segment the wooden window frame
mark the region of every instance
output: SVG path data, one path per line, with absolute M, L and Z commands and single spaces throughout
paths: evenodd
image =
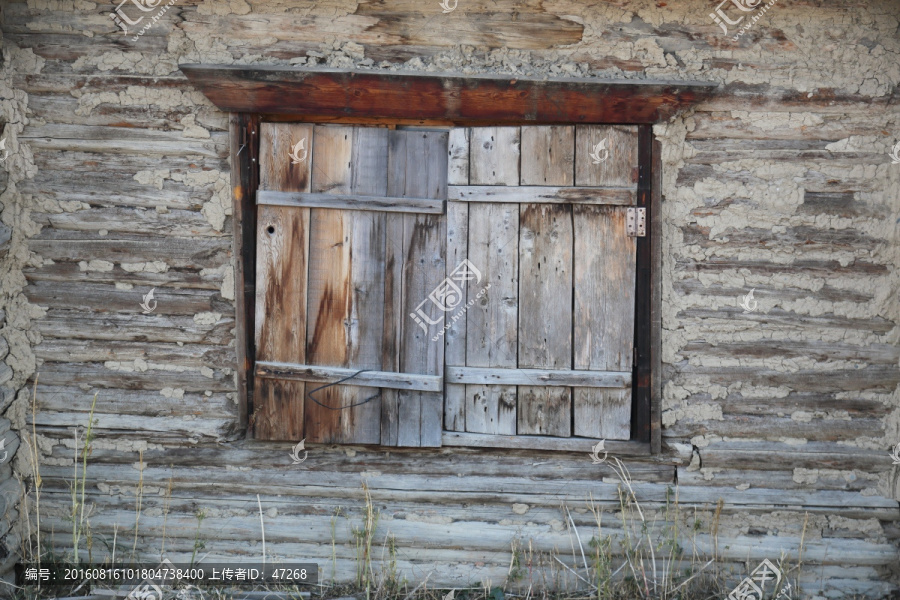
M 632 424 L 630 441 L 607 441 L 606 449 L 621 455 L 659 454 L 661 447 L 661 243 L 661 145 L 652 136 L 652 125 L 711 95 L 716 84 L 702 82 L 633 80 L 563 79 L 540 80 L 494 76 L 469 76 L 410 73 L 215 65 L 181 65 L 182 72 L 220 109 L 230 113 L 229 149 L 233 195 L 233 229 L 235 264 L 236 341 L 240 426 L 249 436 L 248 417 L 253 412 L 254 326 L 256 263 L 256 192 L 259 186 L 260 123 L 264 121 L 390 125 L 462 126 L 619 124 L 638 125 L 638 165 L 637 206 L 647 209 L 648 236 L 637 239 Z M 521 446 L 534 449 L 583 450 L 584 439 L 524 437 Z M 444 446 L 472 446 L 469 436 L 444 433 Z M 484 447 L 510 447 L 513 436 L 486 436 Z

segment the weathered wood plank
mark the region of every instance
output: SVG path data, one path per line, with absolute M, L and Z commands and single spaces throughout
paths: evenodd
M 311 208 L 308 329 L 308 361 L 314 365 L 343 367 L 376 368 L 380 366 L 381 334 L 364 336 L 372 324 L 361 321 L 360 316 L 369 313 L 358 304 L 367 297 L 376 303 L 381 292 L 379 282 L 364 282 L 358 272 L 366 260 L 378 258 L 374 251 L 383 235 L 379 230 L 379 222 L 357 211 Z M 341 442 L 378 443 L 380 436 L 378 420 L 379 405 L 367 400 L 379 396 L 378 389 L 341 384 L 317 392 L 318 402 L 308 397 L 306 403 L 307 439 L 314 442 Z M 356 128 L 339 126 L 316 126 L 312 153 L 312 190 L 316 192 L 347 194 L 352 192 L 354 161 L 359 157 L 355 143 Z M 365 402 L 353 408 L 349 405 Z
M 717 367 L 682 365 L 674 379 L 682 379 L 686 377 L 706 376 L 713 382 L 724 385 L 739 382 L 749 385 L 767 387 L 785 387 L 806 392 L 819 392 L 828 393 L 838 391 L 891 391 L 900 381 L 900 371 L 894 366 L 875 365 L 857 369 L 805 369 L 793 371 L 780 371 L 759 366 Z
M 584 79 L 531 79 L 518 76 L 514 78 L 478 75 L 450 76 L 415 74 L 376 73 L 365 71 L 295 69 L 270 66 L 220 66 L 183 64 L 180 70 L 221 110 L 306 115 L 373 116 L 427 119 L 443 118 L 488 121 L 510 120 L 551 123 L 599 122 L 604 123 L 650 123 L 667 119 L 680 108 L 708 96 L 715 85 L 693 82 L 656 82 L 647 80 L 603 81 Z M 398 96 L 397 90 L 405 90 L 404 96 Z
M 476 367 L 517 368 L 518 306 L 518 252 L 519 208 L 517 204 L 473 204 L 468 207 L 468 258 L 482 272 L 483 278 L 477 283 L 470 281 L 467 290 L 467 297 L 473 299 L 487 286 L 491 286 L 467 312 L 465 317 L 466 351 L 466 365 Z M 471 149 L 472 183 L 488 185 L 518 184 L 518 128 L 474 128 L 470 131 Z M 471 433 L 516 434 L 517 389 L 513 386 L 466 385 L 465 430 Z M 490 152 L 496 168 L 488 168 L 490 163 L 482 164 L 485 152 Z M 493 138 L 507 139 L 505 144 L 495 145 Z
M 519 332 L 518 363 L 520 367 L 544 367 L 571 368 L 572 344 L 572 225 L 571 221 L 572 207 L 522 203 L 520 207 L 519 272 Z M 521 181 L 522 186 L 541 185 L 573 186 L 574 182 L 575 127 L 530 127 L 521 127 Z M 571 435 L 571 414 L 572 390 L 526 385 L 518 387 L 518 434 Z
M 446 264 L 445 257 L 446 219 L 435 215 L 403 215 L 403 266 L 401 298 L 403 318 L 401 328 L 400 363 L 401 371 L 443 376 L 444 352 L 443 340 L 432 341 L 433 334 L 412 323 L 406 316 L 416 312 L 424 300 L 432 322 L 446 313 L 428 299 L 445 278 Z M 423 198 L 446 198 L 448 131 L 392 131 L 390 153 L 389 194 Z M 398 395 L 398 446 L 440 447 L 443 424 L 443 393 L 400 391 Z
M 310 209 L 298 207 L 263 206 L 257 208 L 255 328 L 254 333 L 256 361 L 306 362 L 308 269 Z M 304 402 L 306 387 L 301 381 L 281 381 L 261 378 L 257 375 L 254 385 L 254 411 L 251 417 L 255 438 L 267 440 L 298 440 L 304 438 Z M 310 161 L 295 163 L 288 158 L 292 147 L 303 138 L 310 147 L 313 142 L 313 126 L 304 124 L 283 124 L 261 123 L 260 128 L 260 188 L 264 190 L 305 191 L 310 189 Z
M 403 333 L 410 315 L 404 312 L 403 287 L 403 278 L 405 269 L 404 238 L 404 220 L 400 218 L 387 218 L 385 226 L 385 240 L 384 303 L 382 353 L 381 364 L 383 371 L 401 372 L 401 350 L 403 342 Z M 381 389 L 381 445 L 396 447 L 398 443 L 398 429 L 400 421 L 398 391 L 390 389 Z M 402 136 L 394 136 L 389 139 L 390 148 L 389 161 L 389 189 L 400 187 L 399 183 L 392 183 L 404 176 L 405 162 L 400 162 L 401 157 L 405 155 L 406 138 Z
M 208 396 L 204 393 L 188 392 L 164 396 L 157 390 L 130 390 L 114 388 L 87 391 L 75 386 L 52 386 L 39 384 L 36 395 L 38 410 L 65 413 L 74 413 L 86 424 L 95 393 L 97 397 L 95 409 L 96 413 L 142 416 L 169 416 L 175 419 L 204 419 L 219 420 L 225 418 L 235 418 L 238 410 L 226 392 L 217 392 Z M 103 463 L 110 462 L 104 458 Z
M 35 178 L 23 181 L 20 190 L 39 199 L 53 199 L 70 202 L 79 201 L 96 206 L 111 207 L 135 207 L 149 209 L 165 208 L 172 210 L 200 211 L 204 203 L 215 193 L 214 184 L 188 186 L 180 182 L 164 181 L 160 188 L 133 180 L 134 174 L 123 174 L 115 171 L 97 173 L 96 168 L 85 165 L 74 172 L 66 170 L 61 171 L 41 170 Z
M 623 126 L 579 125 L 576 129 L 576 149 L 575 186 L 617 186 L 628 187 L 637 183 L 638 148 L 637 128 L 633 126 Z
M 327 193 L 293 193 L 260 191 L 257 195 L 257 203 L 261 205 L 274 205 L 298 207 L 307 207 L 388 212 L 430 214 L 443 214 L 445 201 L 440 199 L 434 199 L 376 196 L 331 194 Z
M 328 367 L 270 361 L 257 360 L 255 373 L 258 377 L 295 379 L 301 381 L 324 383 L 330 383 L 334 380 L 348 377 L 357 373 L 360 369 L 350 368 Z M 425 375 L 372 370 L 356 375 L 353 380 L 355 384 L 362 386 L 406 390 L 432 392 L 440 392 L 443 388 L 444 383 L 443 378 L 437 375 Z
M 450 129 L 448 140 L 448 195 L 453 186 L 465 186 L 469 184 L 469 160 L 470 156 L 469 145 L 469 141 L 470 129 L 465 127 L 455 127 Z
M 78 282 L 97 285 L 102 284 L 121 287 L 127 284 L 143 289 L 154 288 L 166 288 L 220 291 L 226 274 L 219 270 L 202 272 L 192 270 L 170 269 L 163 273 L 124 270 L 121 266 L 115 266 L 109 271 L 82 270 L 82 265 L 70 262 L 51 263 L 46 262 L 39 269 L 27 268 L 22 271 L 28 280 L 34 282 L 63 282 L 74 283 Z
M 48 151 L 72 151 L 123 154 L 188 156 L 195 155 L 213 158 L 225 158 L 227 150 L 227 134 L 220 132 L 210 132 L 210 139 L 197 139 L 185 138 L 179 130 L 168 131 L 118 127 L 81 126 L 66 124 L 46 124 L 27 127 L 19 136 L 33 148 Z
M 445 381 L 454 383 L 476 385 L 514 385 L 559 387 L 564 386 L 600 388 L 623 388 L 631 385 L 631 371 L 567 370 L 499 368 L 491 368 L 464 366 L 447 366 L 445 375 Z
M 573 250 L 572 207 L 568 205 L 527 204 L 520 207 L 518 367 L 526 368 L 572 369 L 572 328 Z M 572 392 L 570 388 L 520 386 L 518 391 L 517 430 L 518 434 L 534 434 L 566 437 L 572 435 Z
M 696 422 L 687 419 L 679 421 L 666 429 L 666 435 L 688 437 L 712 434 L 730 438 L 761 438 L 775 440 L 786 438 L 805 439 L 811 441 L 844 441 L 849 442 L 864 436 L 881 436 L 885 430 L 884 422 L 876 418 L 860 418 L 849 420 L 812 419 L 808 421 L 768 415 L 761 416 L 729 415 L 727 419 Z
M 233 339 L 234 317 L 227 313 L 219 314 L 218 319 L 198 321 L 192 316 L 185 316 L 158 314 L 141 314 L 87 313 L 79 309 L 50 309 L 45 316 L 35 322 L 35 328 L 42 336 L 51 338 L 81 340 L 113 340 L 146 342 L 199 343 L 226 345 Z
M 704 466 L 719 469 L 744 469 L 748 463 L 752 463 L 755 470 L 765 473 L 770 470 L 787 469 L 792 471 L 797 468 L 820 469 L 829 469 L 838 471 L 857 470 L 868 472 L 881 472 L 890 462 L 889 454 L 880 449 L 859 448 L 839 442 L 821 442 L 809 441 L 803 444 L 794 444 L 777 441 L 752 441 L 730 440 L 728 441 L 717 441 L 699 450 Z
M 344 210 L 348 218 L 347 223 L 353 228 L 349 235 L 351 256 L 350 271 L 351 292 L 350 299 L 351 305 L 348 317 L 348 366 L 363 368 L 378 368 L 382 361 L 384 329 L 386 220 L 399 217 L 388 213 Z M 354 129 L 349 191 L 354 195 L 385 197 L 388 189 L 388 165 L 389 131 L 383 128 L 359 127 Z M 381 431 L 379 401 L 360 405 L 347 410 L 353 433 L 347 439 L 380 441 Z M 367 398 L 381 395 L 380 391 L 362 388 Z
M 786 310 L 776 307 L 764 313 L 745 313 L 738 305 L 731 309 L 714 310 L 695 308 L 685 309 L 677 314 L 678 319 L 713 319 L 730 320 L 739 318 L 757 322 L 776 323 L 782 327 L 804 329 L 811 327 L 819 327 L 868 331 L 878 334 L 883 334 L 894 328 L 894 322 L 879 316 L 867 318 L 855 318 L 838 315 L 813 316 Z
M 141 304 L 143 295 L 150 291 L 150 285 L 144 288 L 120 289 L 112 285 L 107 285 L 73 281 L 62 282 L 52 281 L 33 281 L 23 290 L 30 302 L 54 309 L 71 309 L 96 313 L 113 312 L 130 313 L 134 315 L 142 313 Z M 164 288 L 158 288 L 155 292 L 157 306 L 152 316 L 171 315 L 193 315 L 203 312 L 211 312 L 232 313 L 231 304 L 222 298 L 221 294 L 203 290 Z
M 187 392 L 229 392 L 234 390 L 233 376 L 224 369 L 216 369 L 211 373 L 204 374 L 199 368 L 179 370 L 157 368 L 141 370 L 130 364 L 68 363 L 47 362 L 40 369 L 39 381 L 48 386 L 70 386 L 80 384 L 86 384 L 94 388 L 137 390 L 161 390 L 165 388 L 181 389 Z
M 447 202 L 447 222 L 446 273 L 448 278 L 455 268 L 468 258 L 468 223 L 469 215 L 468 204 L 454 202 Z M 466 363 L 466 319 L 464 314 L 458 318 L 454 315 L 447 324 L 451 326 L 444 333 L 445 355 L 445 364 L 448 372 L 451 367 L 463 367 Z M 466 389 L 464 385 L 452 383 L 448 377 L 444 392 L 444 429 L 451 431 L 465 431 Z M 462 287 L 461 305 L 467 306 L 468 298 L 468 285 Z M 451 131 L 450 137 L 452 162 L 454 132 L 468 132 L 468 129 L 458 128 Z M 465 154 L 465 177 L 468 178 L 468 152 Z M 451 162 L 450 176 L 454 175 Z
M 197 237 L 223 237 L 223 233 L 215 229 L 199 211 L 172 210 L 162 214 L 141 208 L 115 207 L 94 207 L 73 212 L 49 214 L 45 213 L 32 213 L 32 220 L 46 227 L 48 226 L 58 229 L 85 232 L 98 232 L 102 230 L 130 234 L 149 234 L 184 238 Z M 223 230 L 230 226 L 228 217 Z
M 443 432 L 443 445 L 448 446 L 469 446 L 479 448 L 501 448 L 531 450 L 543 450 L 567 452 L 582 452 L 588 459 L 597 440 L 592 438 L 521 435 L 490 435 L 464 432 Z M 637 442 L 609 440 L 604 445 L 605 449 L 613 456 L 650 456 L 650 450 L 647 444 Z
M 170 415 L 163 416 L 140 416 L 141 435 L 145 441 L 149 435 L 155 439 L 165 435 L 175 436 L 187 440 L 192 440 L 195 444 L 202 440 L 207 441 L 223 441 L 233 434 L 234 416 L 204 419 L 175 419 Z M 48 427 L 65 428 L 69 430 L 74 427 L 83 427 L 87 413 L 62 412 L 58 413 L 42 411 L 36 414 L 33 423 L 39 427 Z M 104 414 L 95 412 L 94 432 L 100 437 L 103 430 L 119 430 L 134 431 L 135 415 Z M 32 423 L 31 413 L 27 414 L 27 422 L 30 430 Z M 87 399 L 86 403 L 89 409 L 91 399 Z M 161 484 L 165 486 L 162 479 Z
M 231 248 L 228 239 L 210 238 L 140 237 L 136 239 L 93 237 L 89 239 L 86 235 L 75 233 L 77 238 L 67 239 L 61 236 L 49 237 L 49 232 L 72 233 L 55 230 L 43 230 L 40 235 L 27 241 L 29 249 L 45 258 L 58 262 L 67 261 L 77 261 L 104 260 L 115 263 L 131 263 L 161 261 L 174 269 L 197 269 L 216 268 L 229 263 Z
M 221 345 L 199 344 L 194 343 L 186 344 L 121 341 L 85 339 L 61 339 L 45 336 L 39 345 L 34 347 L 35 356 L 46 361 L 69 362 L 73 363 L 141 360 L 147 363 L 180 365 L 185 367 L 198 368 L 205 366 L 220 368 L 232 368 L 236 367 L 234 352 L 230 349 Z
M 521 174 L 520 181 L 522 186 L 574 186 L 575 147 L 575 126 L 527 126 L 521 128 Z
M 485 185 L 518 186 L 519 182 L 520 132 L 519 127 L 478 127 L 470 129 L 470 183 L 474 185 Z
M 859 360 L 871 365 L 878 364 L 897 364 L 900 359 L 900 349 L 897 345 L 876 343 L 864 345 L 813 339 L 806 340 L 766 339 L 764 343 L 747 341 L 721 342 L 714 345 L 702 340 L 691 340 L 682 346 L 682 351 L 695 355 L 747 357 L 754 358 L 766 358 L 775 356 L 787 358 L 798 358 L 805 357 L 821 362 L 844 360 Z
M 634 335 L 635 269 L 635 238 L 628 237 L 625 228 L 625 210 L 617 208 L 575 206 L 574 211 L 574 368 L 607 371 L 631 371 Z M 630 438 L 632 393 L 630 389 L 614 390 L 574 390 L 574 435 L 607 439 L 626 440 Z
M 556 204 L 569 203 L 573 204 L 634 205 L 636 200 L 635 188 L 619 187 L 581 187 L 526 185 L 514 187 L 475 185 L 458 185 L 449 187 L 448 196 L 450 200 L 462 202 L 501 202 L 546 203 Z

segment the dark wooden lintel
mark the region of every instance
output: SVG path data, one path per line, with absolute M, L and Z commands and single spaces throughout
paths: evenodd
M 183 64 L 180 69 L 219 109 L 229 112 L 264 113 L 276 115 L 427 120 L 438 119 L 460 124 L 559 123 L 650 124 L 668 119 L 679 110 L 709 97 L 718 84 L 704 82 L 678 81 L 578 79 L 535 79 L 493 75 L 427 74 L 420 73 L 291 68 L 261 66 Z

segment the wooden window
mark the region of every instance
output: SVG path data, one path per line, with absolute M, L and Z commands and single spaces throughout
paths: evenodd
M 644 454 L 660 450 L 660 220 L 660 147 L 651 137 L 651 126 L 714 94 L 716 83 L 684 81 L 553 79 L 226 65 L 179 65 L 184 73 L 219 109 L 231 113 L 230 151 L 233 183 L 237 353 L 240 420 L 257 438 L 375 443 L 386 445 L 521 447 L 584 451 L 600 436 L 611 440 L 606 447 L 619 454 Z M 502 296 L 474 293 L 476 304 L 461 318 L 427 311 L 432 279 L 454 274 L 461 257 L 480 257 Z M 444 160 L 431 163 L 434 154 L 408 151 L 416 130 L 395 129 L 400 125 L 442 127 L 445 131 L 422 134 L 434 140 L 447 136 Z M 622 239 L 620 225 L 629 204 L 646 211 L 647 237 Z M 427 344 L 417 322 L 405 320 L 408 309 L 421 321 L 450 323 L 440 345 Z M 423 161 L 446 170 L 447 190 L 422 189 Z M 509 334 L 501 348 L 488 349 L 487 336 L 500 326 Z M 308 395 L 316 387 L 364 369 L 352 379 Z M 472 303 L 473 283 L 465 282 L 466 305 Z M 381 339 L 359 337 L 363 331 L 381 331 Z M 300 160 L 284 164 L 292 150 Z M 396 149 L 407 143 L 404 160 Z M 601 156 L 603 138 L 610 157 Z
M 635 295 L 636 239 L 626 234 L 625 213 L 637 198 L 637 128 L 633 126 L 543 126 L 454 128 L 447 130 L 397 129 L 367 126 L 262 123 L 257 225 L 255 345 L 256 349 L 254 429 L 258 438 L 404 446 L 440 446 L 443 431 L 509 436 L 520 435 L 628 440 L 631 436 Z M 433 294 L 446 280 L 453 301 L 441 304 Z M 470 278 L 456 278 L 460 268 L 471 269 Z M 346 377 L 346 382 L 313 390 Z

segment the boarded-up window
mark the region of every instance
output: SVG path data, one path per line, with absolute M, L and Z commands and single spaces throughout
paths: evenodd
M 628 439 L 630 434 L 632 349 L 634 332 L 635 238 L 626 235 L 626 207 L 635 203 L 637 172 L 637 128 L 586 126 L 472 128 L 453 132 L 450 201 L 448 205 L 448 267 L 463 258 L 480 268 L 490 288 L 478 296 L 483 283 L 468 285 L 468 298 L 479 298 L 448 331 L 445 425 L 448 430 L 491 434 Z
M 408 327 L 403 318 L 444 277 L 444 262 L 447 132 L 396 130 L 386 128 L 265 124 L 262 128 L 257 248 L 255 434 L 261 438 L 410 446 L 440 445 L 442 405 L 443 345 L 432 343 L 418 327 Z M 315 388 L 362 370 L 369 370 L 345 384 L 328 387 L 310 395 Z
M 456 128 L 446 131 L 334 125 L 264 124 L 262 128 L 257 230 L 256 368 L 253 423 L 257 438 L 407 446 L 439 446 L 443 430 L 485 434 L 628 439 L 630 434 L 632 357 L 634 335 L 635 239 L 626 235 L 625 214 L 636 198 L 637 134 L 635 126 L 545 126 Z M 310 393 L 318 387 L 351 376 L 347 381 Z

